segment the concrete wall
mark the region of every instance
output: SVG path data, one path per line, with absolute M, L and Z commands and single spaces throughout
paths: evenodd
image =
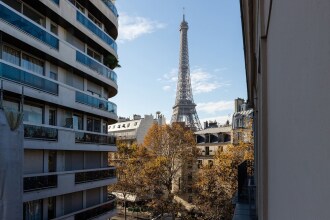
M 22 178 L 23 170 L 22 172 L 23 160 L 23 149 L 22 145 L 23 139 L 23 127 L 21 122 L 19 127 L 12 131 L 10 128 L 5 115 L 3 109 L 0 108 L 0 219 L 22 219 L 22 213 L 23 207 L 22 203 L 23 185 Z
M 330 124 L 327 116 L 330 109 L 328 102 L 330 98 L 329 88 L 330 76 L 329 72 L 330 66 L 330 31 L 329 27 L 330 13 L 330 1 L 324 0 L 308 0 L 248 1 L 242 0 L 243 24 L 248 88 L 250 103 L 254 104 L 255 110 L 254 122 L 255 126 L 256 166 L 258 219 L 277 220 L 291 220 L 329 219 L 330 214 L 329 203 L 330 161 L 329 163 Z
M 269 220 L 288 219 L 329 219 L 330 214 L 329 203 L 330 194 L 329 185 L 330 181 L 329 162 L 330 149 L 329 145 L 330 141 L 330 124 L 327 116 L 330 111 L 330 95 L 329 88 L 330 76 L 329 72 L 330 68 L 330 31 L 329 27 L 330 15 L 330 0 L 292 0 L 273 1 L 265 58 L 267 63 L 268 133 L 268 186 L 269 190 L 268 201 L 268 214 Z

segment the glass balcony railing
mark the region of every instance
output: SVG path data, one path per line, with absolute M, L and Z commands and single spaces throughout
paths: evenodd
M 1 63 L 1 59 L 0 62 L 0 78 L 4 78 L 33 88 L 49 93 L 56 95 L 58 95 L 58 84 L 48 80 L 32 74 L 23 70 L 19 69 L 4 63 Z
M 106 100 L 102 100 L 97 98 L 83 93 L 78 91 L 76 91 L 76 96 L 75 101 L 92 107 L 99 109 L 117 114 L 117 106 L 113 103 Z
M 59 1 L 61 0 L 50 0 L 53 2 L 58 5 L 59 5 Z
M 114 145 L 116 141 L 115 137 L 114 136 L 100 135 L 91 133 L 79 132 L 75 132 L 75 142 L 78 143 L 94 144 L 107 145 Z
M 115 6 L 111 1 L 112 0 L 102 0 L 102 1 L 115 15 L 117 18 L 119 16 L 118 12 Z
M 37 190 L 51 188 L 57 187 L 57 175 L 46 175 L 44 176 L 26 177 L 24 177 L 24 192 L 34 191 Z
M 91 171 L 75 173 L 75 182 L 76 184 L 83 183 L 87 182 L 100 180 L 114 178 L 116 177 L 116 170 L 112 168 L 108 168 L 110 169 L 104 170 Z
M 84 65 L 100 74 L 109 79 L 117 83 L 117 76 L 115 72 L 109 68 L 100 63 L 88 56 L 84 54 L 79 51 L 76 51 L 76 60 Z
M 78 10 L 76 10 L 76 18 L 78 22 L 79 22 L 92 32 L 97 36 L 103 41 L 108 44 L 111 48 L 113 48 L 116 53 L 117 53 L 117 45 L 115 41 L 99 27 L 88 18 L 82 13 Z
M 0 19 L 1 19 L 17 28 L 26 33 L 34 37 L 53 48 L 58 49 L 59 49 L 59 41 L 56 37 L 52 35 L 42 28 L 35 24 L 31 21 L 23 17 L 22 15 L 15 11 L 6 7 L 1 2 L 0 7 Z
M 24 124 L 24 138 L 31 139 L 38 139 L 50 141 L 57 141 L 58 135 L 58 130 L 54 128 L 45 127 L 41 126 L 31 125 Z
M 74 217 L 75 220 L 85 220 L 92 219 L 98 216 L 113 210 L 116 208 L 116 202 L 114 201 L 103 205 L 96 207 L 92 209 L 87 210 L 83 212 L 76 214 Z

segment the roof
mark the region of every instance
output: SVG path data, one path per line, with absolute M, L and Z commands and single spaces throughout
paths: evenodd
M 226 133 L 231 132 L 232 128 L 231 126 L 228 126 L 224 127 L 219 127 L 213 128 L 209 128 L 195 132 L 195 134 L 200 134 L 215 133 L 221 133 L 219 132 Z

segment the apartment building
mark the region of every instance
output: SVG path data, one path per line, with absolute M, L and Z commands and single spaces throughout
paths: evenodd
M 118 141 L 124 142 L 128 144 L 136 143 L 138 144 L 142 144 L 146 135 L 148 131 L 152 126 L 153 124 L 164 125 L 166 124 L 166 119 L 164 115 L 160 114 L 160 112 L 157 112 L 156 117 L 152 115 L 145 115 L 142 119 L 141 115 L 134 114 L 132 118 L 133 119 L 127 118 L 119 118 L 119 121 L 115 124 L 111 125 L 108 129 L 109 133 L 110 134 L 114 135 Z
M 113 70 L 118 64 L 116 39 L 118 34 L 118 15 L 115 5 L 109 0 L 41 0 L 37 1 L 19 0 L 0 0 L 0 60 L 1 102 L 5 111 L 24 112 L 22 139 L 24 155 L 19 165 L 23 169 L 22 197 L 23 203 L 15 213 L 8 213 L 6 209 L 1 209 L 0 217 L 16 216 L 19 219 L 107 219 L 115 214 L 115 197 L 107 193 L 107 186 L 117 181 L 115 168 L 108 165 L 108 152 L 116 151 L 115 138 L 109 135 L 107 129 L 109 125 L 117 122 L 116 104 L 108 100 L 117 94 L 117 75 Z M 7 189 L 2 184 L 1 189 Z M 19 164 L 15 160 L 15 167 Z
M 214 156 L 219 149 L 220 151 L 224 150 L 225 146 L 232 143 L 232 126 L 220 126 L 215 122 L 204 122 L 204 129 L 200 131 L 195 132 L 197 147 L 200 152 L 198 156 L 197 161 L 198 168 L 205 166 L 212 165 L 214 160 Z
M 248 103 L 254 110 L 255 156 L 256 211 L 258 220 L 282 220 L 297 219 L 301 220 L 318 219 L 329 219 L 330 213 L 329 205 L 330 159 L 329 137 L 330 125 L 327 115 L 330 110 L 329 100 L 330 64 L 329 60 L 330 50 L 330 31 L 329 27 L 330 13 L 330 1 L 326 0 L 311 1 L 307 0 L 279 0 L 275 1 L 267 0 L 240 0 L 244 49 L 247 81 Z M 242 218 L 243 212 L 237 214 L 235 219 L 249 219 Z
M 234 100 L 235 106 L 235 112 L 233 113 L 232 120 L 232 143 L 235 145 L 241 143 L 253 143 L 253 132 L 252 128 L 253 122 L 253 109 L 249 108 L 247 108 L 247 104 L 244 99 L 238 98 Z

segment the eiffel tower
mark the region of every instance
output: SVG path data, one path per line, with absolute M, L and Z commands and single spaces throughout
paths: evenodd
M 180 56 L 178 76 L 177 88 L 175 104 L 173 107 L 173 112 L 171 120 L 171 123 L 178 122 L 185 122 L 186 127 L 188 127 L 192 130 L 196 131 L 197 130 L 201 130 L 201 126 L 196 110 L 196 104 L 194 103 L 191 85 L 190 72 L 189 64 L 188 43 L 187 33 L 188 31 L 188 24 L 185 20 L 185 15 L 183 15 L 183 20 L 180 26 Z

